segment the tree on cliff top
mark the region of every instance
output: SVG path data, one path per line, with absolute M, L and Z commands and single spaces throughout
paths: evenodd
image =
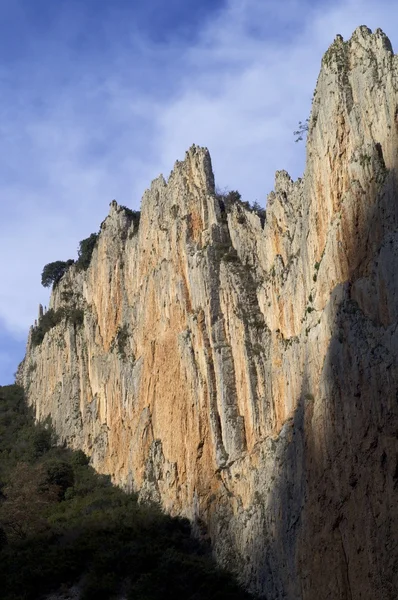
M 41 282 L 44 287 L 49 287 L 58 283 L 68 269 L 75 261 L 71 259 L 67 261 L 57 261 L 49 263 L 44 266 L 41 278 Z M 86 270 L 90 264 L 92 255 L 98 238 L 98 234 L 94 233 L 87 238 L 79 242 L 78 259 L 76 262 L 78 269 Z
M 41 282 L 44 287 L 48 287 L 52 285 L 56 285 L 60 280 L 63 276 L 67 270 L 74 262 L 71 258 L 70 260 L 66 261 L 56 261 L 45 265 L 41 277 Z

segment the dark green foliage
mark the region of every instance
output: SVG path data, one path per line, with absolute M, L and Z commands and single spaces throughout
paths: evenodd
M 136 211 L 129 208 L 125 206 L 121 205 L 120 208 L 124 210 L 127 217 L 132 221 L 133 221 L 136 226 L 138 226 L 140 221 L 140 211 Z
M 56 261 L 48 264 L 44 266 L 43 271 L 41 277 L 41 282 L 44 287 L 48 287 L 51 285 L 56 285 L 60 280 L 63 276 L 67 270 L 74 262 L 71 258 L 70 260 L 66 261 Z
M 262 227 L 264 227 L 265 222 L 266 218 L 266 209 L 261 207 L 259 203 L 255 201 L 252 206 L 252 211 L 256 213 L 259 217 L 261 222 Z
M 84 320 L 84 310 L 80 309 L 73 307 L 74 308 L 69 308 L 59 309 L 63 311 L 63 318 L 65 318 L 71 323 L 76 326 L 79 326 L 83 324 Z
M 40 318 L 37 326 L 33 328 L 31 340 L 34 347 L 41 344 L 46 333 L 65 319 L 72 323 L 73 325 L 78 326 L 83 324 L 84 317 L 84 313 L 82 309 L 61 307 L 55 311 L 50 309 Z
M 260 204 L 256 200 L 252 205 L 247 201 L 243 201 L 241 195 L 237 190 L 226 192 L 217 191 L 216 196 L 219 202 L 221 213 L 230 213 L 234 205 L 237 205 L 250 212 L 253 212 L 259 216 L 263 228 L 266 216 L 265 208 L 261 208 Z M 243 210 L 237 219 L 240 224 L 244 224 L 246 221 Z
M 74 472 L 73 465 L 65 460 L 59 459 L 54 459 L 47 462 L 45 467 L 46 473 L 45 484 L 57 486 L 59 498 L 62 499 L 65 497 L 65 493 L 68 488 L 72 488 L 74 484 Z
M 242 202 L 241 198 L 241 194 L 236 190 L 232 190 L 234 191 L 229 191 L 225 196 L 225 200 L 227 204 L 230 204 Z
M 41 450 L 46 443 L 42 440 L 48 435 L 44 425 L 38 425 L 32 428 L 33 416 L 30 410 L 26 407 L 23 396 L 23 390 L 17 386 L 8 386 L 6 387 L 0 387 L 0 481 L 3 480 L 4 473 L 9 468 L 14 467 L 17 461 L 30 462 L 36 459 Z
M 76 467 L 81 466 L 85 466 L 89 464 L 89 460 L 88 458 L 83 451 L 79 450 L 73 452 L 71 459 L 71 463 Z
M 128 329 L 126 325 L 123 326 L 118 328 L 116 335 L 116 338 L 117 350 L 119 354 L 122 359 L 126 359 L 126 349 L 128 341 L 129 335 Z
M 89 237 L 79 242 L 77 266 L 80 269 L 85 270 L 89 267 L 94 249 L 96 245 L 98 238 L 98 233 L 92 233 Z
M 246 208 L 249 210 L 250 208 L 250 202 L 243 202 L 241 198 L 241 194 L 236 190 L 232 190 L 230 191 L 223 191 L 225 192 L 218 191 L 216 194 L 217 199 L 219 200 L 221 210 L 227 212 L 227 213 L 231 212 L 233 206 L 237 204 Z
M 53 309 L 49 309 L 39 320 L 39 322 L 37 326 L 33 328 L 32 335 L 32 343 L 34 347 L 41 344 L 43 340 L 46 333 L 61 322 L 64 316 L 63 310 L 54 311 Z
M 54 446 L 54 436 L 49 425 L 35 424 L 30 410 L 25 406 L 22 389 L 14 386 L 0 388 L 0 595 L 3 600 L 35 600 L 50 593 L 80 582 L 83 600 L 109 600 L 122 592 L 130 600 L 247 600 L 251 597 L 241 590 L 230 576 L 216 568 L 210 557 L 208 549 L 191 537 L 189 521 L 166 516 L 155 506 L 138 504 L 135 495 L 127 494 L 112 486 L 108 477 L 97 475 L 87 463 L 88 459 L 81 451 L 77 452 Z
M 362 167 L 368 166 L 371 162 L 372 158 L 370 155 L 365 154 L 361 154 L 359 157 L 359 162 Z
M 37 429 L 35 428 L 32 432 L 32 445 L 34 452 L 34 457 L 36 458 L 40 456 L 49 451 L 53 443 L 53 433 L 50 427 L 38 427 Z
M 131 238 L 138 233 L 139 224 L 140 222 L 140 218 L 141 214 L 140 211 L 136 211 L 122 205 L 120 208 L 123 209 L 130 222 L 130 226 L 132 222 L 134 226 L 130 230 L 128 234 L 129 239 L 133 239 Z M 123 235 L 127 235 L 126 233 Z

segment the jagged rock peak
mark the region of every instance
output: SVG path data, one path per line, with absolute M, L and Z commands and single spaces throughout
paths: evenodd
M 210 154 L 207 148 L 198 146 L 193 144 L 185 154 L 185 158 L 184 161 L 176 161 L 174 168 L 170 175 L 169 181 L 181 176 L 189 179 L 196 185 L 200 187 L 208 193 L 214 193 L 214 177 Z
M 281 193 L 290 191 L 291 188 L 294 183 L 289 173 L 285 170 L 278 170 L 275 175 L 275 193 Z
M 355 29 L 349 41 L 350 44 L 357 43 L 362 44 L 364 48 L 370 48 L 379 47 L 393 53 L 392 45 L 387 35 L 379 28 L 375 29 L 374 34 L 371 29 L 364 25 L 362 25 Z
M 382 55 L 386 53 L 394 54 L 391 42 L 384 32 L 380 28 L 376 29 L 374 33 L 367 26 L 363 25 L 355 29 L 349 40 L 345 41 L 341 35 L 337 34 L 333 42 L 325 53 L 322 60 L 322 65 L 328 67 L 335 62 L 341 62 L 343 56 L 350 54 L 359 58 L 366 58 L 370 59 L 372 55 Z
M 120 207 L 118 203 L 114 198 L 110 203 L 109 206 L 109 216 L 115 215 L 116 214 L 120 211 Z
M 112 230 L 113 234 L 118 237 L 130 226 L 134 229 L 138 229 L 138 222 L 135 220 L 131 221 L 131 219 L 128 215 L 129 211 L 127 207 L 120 205 L 114 198 L 109 205 L 109 212 L 107 216 L 100 226 L 100 235 L 107 229 L 108 233 Z
M 207 148 L 198 146 L 194 144 L 186 151 L 184 160 L 178 160 L 176 161 L 167 181 L 162 174 L 153 180 L 149 189 L 145 192 L 143 200 L 147 201 L 148 195 L 153 198 L 158 193 L 163 192 L 168 185 L 177 187 L 181 184 L 188 186 L 194 185 L 206 192 L 211 194 L 214 193 L 214 177 L 210 154 Z
M 141 206 L 141 222 L 146 223 L 148 227 L 152 226 L 156 223 L 162 229 L 167 229 L 175 224 L 177 215 L 181 218 L 188 218 L 192 224 L 191 231 L 201 238 L 201 231 L 207 230 L 217 222 L 218 214 L 217 203 L 215 199 L 215 191 L 214 178 L 210 155 L 208 149 L 192 145 L 185 155 L 184 160 L 176 162 L 167 182 L 162 175 L 153 180 L 150 188 L 145 191 Z

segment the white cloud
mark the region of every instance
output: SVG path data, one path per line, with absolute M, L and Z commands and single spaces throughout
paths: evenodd
M 274 170 L 285 168 L 295 177 L 301 176 L 304 165 L 303 146 L 295 145 L 292 133 L 298 123 L 309 115 L 312 95 L 323 54 L 338 32 L 349 38 L 354 29 L 364 22 L 374 29 L 383 23 L 387 33 L 395 34 L 398 10 L 392 2 L 375 3 L 358 0 L 312 8 L 300 2 L 279 3 L 248 0 L 244 3 L 231 1 L 228 10 L 203 32 L 200 43 L 189 51 L 188 65 L 192 65 L 193 75 L 187 71 L 176 101 L 165 107 L 160 116 L 160 135 L 163 164 L 170 164 L 173 156 L 180 156 L 192 140 L 210 147 L 217 180 L 221 185 L 239 189 L 247 199 L 265 202 L 265 195 L 272 189 Z M 281 26 L 278 35 L 267 35 L 269 20 L 273 16 Z M 291 27 L 284 33 L 284 22 Z M 251 33 L 256 27 L 256 37 Z
M 322 55 L 338 32 L 348 37 L 356 26 L 364 23 L 373 28 L 380 26 L 392 37 L 397 30 L 398 8 L 390 1 L 353 0 L 331 5 L 316 6 L 297 1 L 284 2 L 257 0 L 231 0 L 212 22 L 207 22 L 196 41 L 189 48 L 177 44 L 159 47 L 135 34 L 130 47 L 115 46 L 114 57 L 101 64 L 66 65 L 66 84 L 57 75 L 57 84 L 51 87 L 51 64 L 33 63 L 39 71 L 19 80 L 18 102 L 11 93 L 6 101 L 0 101 L 0 179 L 0 201 L 2 217 L 0 224 L 0 245 L 1 263 L 0 318 L 15 336 L 26 330 L 36 316 L 38 301 L 47 302 L 47 294 L 39 284 L 41 269 L 46 262 L 75 256 L 78 241 L 96 229 L 106 214 L 110 200 L 115 197 L 122 203 L 137 207 L 143 191 L 161 171 L 167 176 L 174 163 L 193 142 L 210 148 L 218 185 L 239 189 L 246 199 L 264 201 L 272 186 L 275 169 L 286 168 L 294 177 L 301 176 L 304 162 L 304 145 L 295 144 L 292 133 L 299 121 L 307 118 Z M 1 78 L 14 77 L 2 68 Z M 42 84 L 47 86 L 42 95 L 39 88 Z

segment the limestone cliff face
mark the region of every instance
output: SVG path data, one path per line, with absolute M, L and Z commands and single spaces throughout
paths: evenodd
M 346 43 L 339 35 L 323 59 L 309 123 L 306 170 L 303 179 L 293 182 L 286 172 L 277 172 L 274 192 L 269 195 L 264 228 L 258 216 L 238 205 L 226 212 L 216 195 L 208 150 L 192 146 L 183 162 L 177 162 L 167 182 L 160 176 L 143 197 L 139 226 L 113 201 L 87 271 L 72 266 L 52 293 L 51 307 L 75 306 L 85 311 L 83 326 L 66 319 L 47 333 L 41 345 L 34 347 L 30 342 L 19 375 L 39 420 L 50 415 L 61 440 L 88 453 L 99 472 L 110 473 L 116 483 L 139 490 L 141 497 L 159 501 L 169 513 L 188 515 L 202 533 L 207 530 L 219 561 L 237 569 L 243 581 L 269 599 L 335 600 L 392 599 L 397 597 L 398 571 L 398 169 L 398 62 L 384 33 L 360 27 Z

